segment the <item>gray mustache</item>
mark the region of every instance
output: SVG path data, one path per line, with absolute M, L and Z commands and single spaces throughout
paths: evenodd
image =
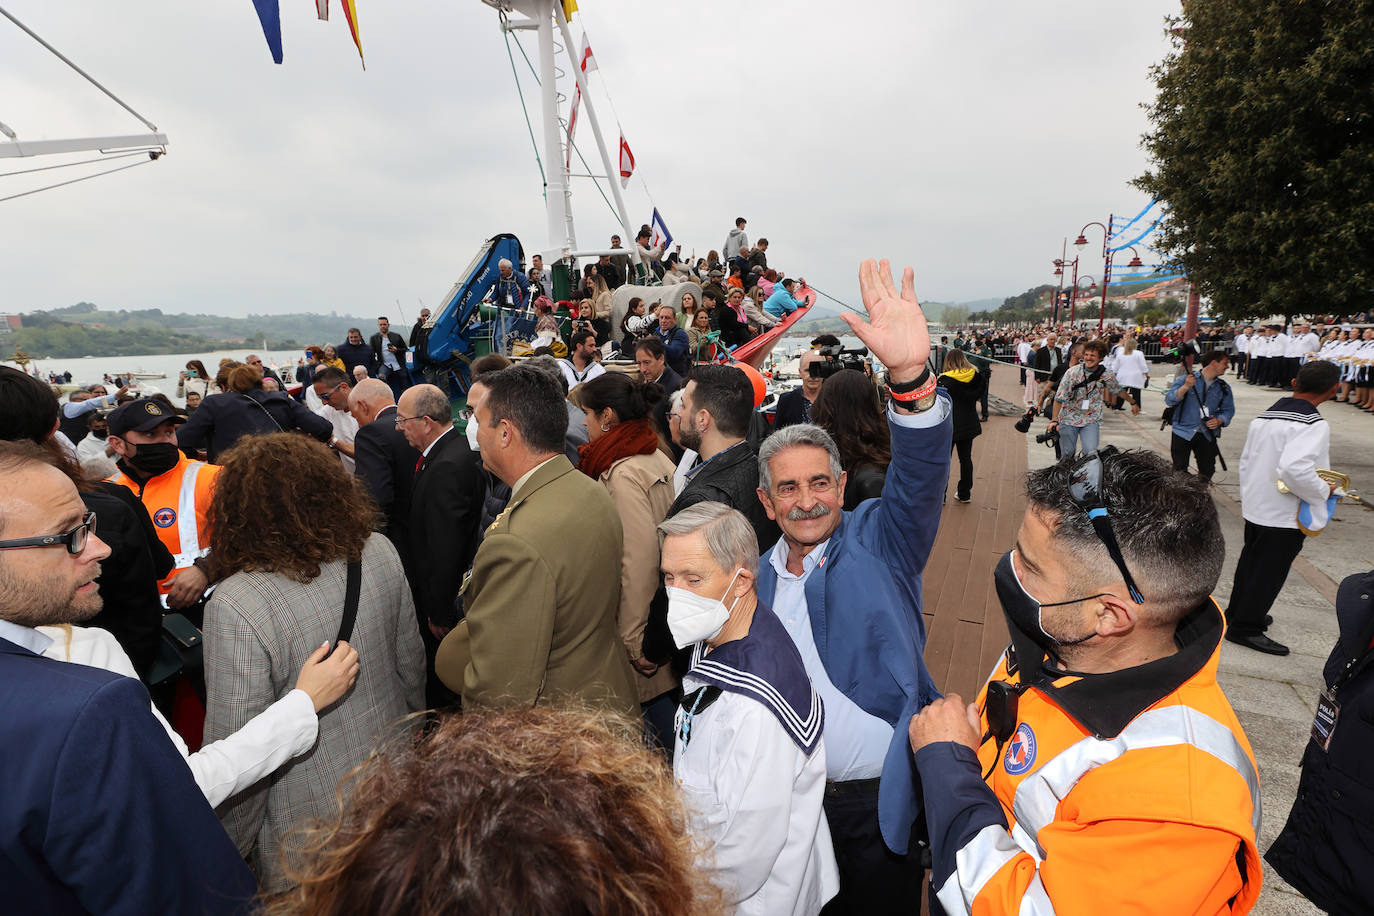
M 811 510 L 803 510 L 799 508 L 795 508 L 789 511 L 787 515 L 787 519 L 793 521 L 810 520 L 820 518 L 829 514 L 831 510 L 826 504 L 818 502 Z

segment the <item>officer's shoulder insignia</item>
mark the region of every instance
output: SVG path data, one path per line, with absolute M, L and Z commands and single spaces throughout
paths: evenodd
M 507 516 L 511 508 L 509 505 L 502 510 L 491 524 L 486 531 L 487 535 L 496 530 Z

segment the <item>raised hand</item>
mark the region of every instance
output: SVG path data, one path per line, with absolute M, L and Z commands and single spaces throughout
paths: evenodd
M 882 364 L 887 367 L 890 380 L 901 383 L 915 380 L 925 368 L 930 352 L 930 337 L 926 321 L 914 290 L 914 273 L 911 267 L 904 269 L 900 294 L 894 284 L 888 259 L 877 262 L 869 258 L 860 264 L 859 277 L 862 300 L 869 319 L 843 312 L 841 317 L 853 332 Z

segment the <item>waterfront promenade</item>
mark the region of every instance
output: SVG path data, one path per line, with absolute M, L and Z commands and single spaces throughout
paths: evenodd
M 1275 620 L 1269 634 L 1292 648 L 1289 657 L 1275 658 L 1223 642 L 1220 681 L 1247 733 L 1259 765 L 1263 811 L 1259 850 L 1265 851 L 1282 828 L 1297 790 L 1299 766 L 1321 685 L 1321 669 L 1337 635 L 1334 605 L 1337 584 L 1344 576 L 1374 568 L 1374 511 L 1341 505 L 1328 532 L 1307 541 L 1272 612 Z M 1053 451 L 1032 441 L 1045 427 L 1039 419 L 1026 436 L 1014 431 L 1015 418 L 992 415 L 974 445 L 975 478 L 971 504 L 955 503 L 951 489 L 925 576 L 926 662 L 940 689 L 972 699 L 1004 649 L 1007 637 L 991 574 L 998 557 L 1012 546 L 1025 507 L 1024 474 L 1054 461 Z M 1242 537 L 1238 484 L 1239 460 L 1249 420 L 1276 401 L 1280 393 L 1229 380 L 1237 399 L 1237 416 L 1223 437 L 1222 452 L 1231 470 L 1218 472 L 1213 484 L 1228 553 L 1215 598 L 1225 608 Z M 1341 404 L 1328 403 L 1319 408 L 1332 424 L 1332 465 L 1352 476 L 1355 489 L 1374 492 L 1374 419 Z M 1123 448 L 1151 448 L 1167 456 L 1170 430 L 1158 430 L 1163 392 L 1146 391 L 1141 415 L 1110 411 L 1103 424 L 1102 443 Z M 1263 893 L 1253 913 L 1271 916 L 1320 913 L 1265 865 Z M 1020 391 L 1015 368 L 995 367 L 991 392 L 1019 405 Z M 1175 367 L 1157 364 L 1155 382 L 1164 384 Z

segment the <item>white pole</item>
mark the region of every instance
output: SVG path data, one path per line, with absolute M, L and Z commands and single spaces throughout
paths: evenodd
M 538 24 L 539 56 L 546 182 L 545 188 L 547 228 L 550 247 L 562 250 L 571 250 L 576 247 L 572 234 L 571 214 L 569 208 L 569 183 L 566 171 L 559 161 L 563 159 L 562 132 L 559 125 L 553 33 L 553 9 L 558 6 L 557 0 L 539 0 L 535 19 Z
M 573 42 L 562 6 L 555 3 L 554 16 L 558 24 L 577 84 L 581 91 L 581 102 L 594 135 L 606 174 L 610 177 L 609 184 L 621 222 L 621 227 L 625 234 L 624 238 L 632 243 L 628 253 L 633 263 L 639 265 L 638 245 L 634 243 L 635 234 L 631 228 L 618 179 L 619 173 L 618 162 L 613 165 L 601 132 L 590 95 L 587 90 L 585 73 L 581 70 L 581 62 L 578 58 L 579 52 Z

